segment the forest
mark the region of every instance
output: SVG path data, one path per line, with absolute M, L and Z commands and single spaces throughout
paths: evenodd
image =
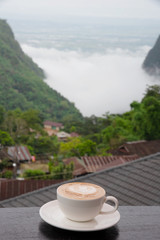
M 141 101 L 142 102 L 133 101 L 130 105 L 130 111 L 120 114 L 110 114 L 108 112 L 101 117 L 92 116 L 77 120 L 71 120 L 62 122 L 64 126 L 63 130 L 69 133 L 74 131 L 78 133 L 80 137 L 68 138 L 66 142 L 58 141 L 57 136 L 50 136 L 43 130 L 43 122 L 44 120 L 41 113 L 37 110 L 31 109 L 23 111 L 18 108 L 14 110 L 7 110 L 2 106 L 0 106 L 0 143 L 1 147 L 16 145 L 23 145 L 27 146 L 31 154 L 37 156 L 43 154 L 54 156 L 60 159 L 75 156 L 80 157 L 86 155 L 90 156 L 95 155 L 100 155 L 98 156 L 106 155 L 108 150 L 115 148 L 127 141 L 146 140 L 151 140 L 160 139 L 160 85 L 154 85 L 152 86 L 148 86 Z

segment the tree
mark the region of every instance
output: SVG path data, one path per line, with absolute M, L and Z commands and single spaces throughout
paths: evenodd
M 0 130 L 0 145 L 5 146 L 10 146 L 14 145 L 14 142 L 12 138 L 7 132 L 3 131 Z
M 72 138 L 74 139 L 70 139 L 70 141 L 66 142 L 62 142 L 60 145 L 60 154 L 62 154 L 67 157 L 75 156 L 80 157 L 86 155 L 90 156 L 91 155 L 95 155 L 96 153 L 96 143 L 89 139 L 79 138 Z
M 111 125 L 106 128 L 102 131 L 103 141 L 103 143 L 105 143 L 111 147 L 112 148 L 114 148 L 118 146 L 126 141 L 130 141 L 137 140 L 138 138 L 138 137 L 134 132 L 133 134 L 132 127 L 132 122 L 129 118 L 128 120 L 125 115 L 123 116 L 118 116 L 113 118 Z
M 43 119 L 42 119 L 39 111 L 37 110 L 30 109 L 22 113 L 22 119 L 24 119 L 27 123 L 29 127 L 35 129 L 39 130 L 41 128 Z
M 66 157 L 75 156 L 80 156 L 80 153 L 78 152 L 77 151 L 78 146 L 81 142 L 80 138 L 73 138 L 71 139 L 67 142 L 61 142 L 60 145 L 59 154 L 61 154 Z
M 160 85 L 152 85 L 154 86 L 149 86 L 146 90 L 144 98 L 142 99 L 142 103 L 144 99 L 151 96 L 156 98 L 160 100 Z
M 49 164 L 48 162 L 49 167 L 50 177 L 54 179 L 71 179 L 73 176 L 74 164 L 75 163 L 71 162 L 68 164 L 64 164 L 62 160 L 60 160 L 58 156 L 54 156 L 54 158 L 50 159 Z
M 4 117 L 5 113 L 5 110 L 3 106 L 0 106 L 0 125 L 3 123 L 4 119 L 5 115 Z
M 143 105 L 146 113 L 145 114 L 145 123 L 144 121 L 145 130 L 144 135 L 145 139 L 149 140 L 160 139 L 160 100 L 154 97 L 151 96 L 146 98 L 143 101 Z
M 46 154 L 44 153 L 54 154 L 58 152 L 59 146 L 58 141 L 57 143 L 57 138 L 46 136 L 40 136 L 39 138 L 35 138 L 34 136 L 32 137 L 28 140 L 27 145 L 31 146 L 33 149 L 35 154 Z
M 29 133 L 29 129 L 27 124 L 25 120 L 21 118 L 21 116 L 22 112 L 18 109 L 17 109 L 13 111 L 9 111 L 6 113 L 5 120 L 3 123 L 2 128 L 10 134 L 10 135 L 14 140 L 14 141 L 18 143 L 19 142 L 19 138 L 23 135 L 25 135 Z

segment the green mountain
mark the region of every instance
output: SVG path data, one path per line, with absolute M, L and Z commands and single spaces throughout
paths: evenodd
M 142 66 L 145 71 L 151 75 L 160 76 L 160 36 L 159 36 L 154 46 L 153 47 L 148 53 L 144 61 Z
M 65 119 L 82 119 L 82 115 L 76 107 L 70 102 L 56 91 L 49 87 L 43 80 L 45 77 L 43 70 L 38 67 L 32 60 L 32 59 L 25 54 L 22 50 L 18 42 L 15 40 L 14 35 L 10 27 L 5 20 L 0 20 L 0 104 L 7 110 L 11 110 L 16 108 L 20 108 L 22 110 L 26 110 L 32 108 L 40 111 L 44 119 L 56 120 L 61 121 L 65 121 Z

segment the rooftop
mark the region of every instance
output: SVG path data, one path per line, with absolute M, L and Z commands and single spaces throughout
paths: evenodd
M 63 127 L 63 124 L 62 123 L 54 122 L 46 120 L 44 123 L 44 125 L 47 125 L 57 127 Z
M 123 164 L 127 162 L 133 161 L 139 158 L 136 154 L 132 155 L 122 155 L 104 156 L 87 156 L 81 157 L 81 159 L 83 162 L 85 166 L 87 174 L 88 173 L 95 172 L 99 171 L 103 169 L 112 168 L 110 167 L 117 166 Z
M 32 158 L 30 153 L 27 147 L 25 146 L 10 146 L 12 147 L 8 147 L 8 153 L 11 157 L 15 159 L 16 157 L 18 161 L 26 161 L 24 160 L 30 161 Z
M 159 152 L 160 152 L 160 140 L 153 140 L 151 141 L 141 140 L 139 141 L 131 142 L 127 142 L 122 145 L 116 149 L 115 150 L 111 150 L 110 153 L 112 153 L 114 155 L 131 155 L 135 154 L 138 155 L 139 158 L 142 157 L 153 154 Z
M 155 154 L 151 155 L 126 163 L 122 165 L 103 170 L 95 173 L 88 174 L 82 177 L 72 179 L 68 182 L 74 181 L 89 182 L 97 184 L 101 186 L 106 190 L 108 195 L 113 195 L 119 200 L 119 204 L 122 206 L 126 205 L 135 206 L 145 205 L 146 206 L 156 206 L 160 205 L 160 152 Z M 31 207 L 35 206 L 40 207 L 45 203 L 52 200 L 56 199 L 56 189 L 61 184 L 55 184 L 50 186 L 10 199 L 6 200 L 0 202 L 0 207 Z

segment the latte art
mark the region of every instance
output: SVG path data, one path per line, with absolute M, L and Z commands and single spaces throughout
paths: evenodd
M 72 185 L 68 187 L 69 188 L 65 190 L 68 191 L 72 193 L 76 193 L 81 194 L 83 195 L 96 193 L 96 188 L 92 186 L 84 185 L 81 184 L 77 185 Z
M 69 183 L 62 185 L 58 188 L 58 193 L 63 196 L 68 198 L 75 199 L 84 200 L 91 199 L 95 199 L 101 197 L 105 195 L 105 193 L 104 189 L 97 185 L 89 183 L 77 182 L 73 182 L 75 183 Z

